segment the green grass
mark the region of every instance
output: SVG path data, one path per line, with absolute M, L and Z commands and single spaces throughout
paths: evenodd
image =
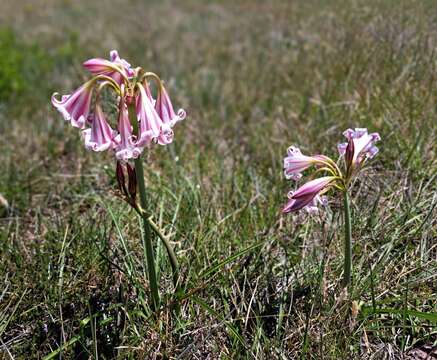
M 393 359 L 426 351 L 437 345 L 436 218 L 437 191 L 436 129 L 436 4 L 432 1 L 285 1 L 155 2 L 107 0 L 97 2 L 47 0 L 40 6 L 7 0 L 0 17 L 6 39 L 0 47 L 0 58 L 12 52 L 16 58 L 0 70 L 0 192 L 9 203 L 9 210 L 0 209 L 0 358 L 27 359 L 149 358 L 286 359 Z M 156 147 L 146 155 L 146 178 L 151 210 L 172 241 L 181 265 L 183 291 L 174 296 L 170 267 L 161 244 L 155 241 L 163 307 L 154 317 L 149 308 L 147 275 L 139 219 L 116 195 L 113 156 L 86 152 L 78 131 L 69 127 L 49 104 L 52 91 L 69 92 L 87 77 L 79 64 L 89 57 L 106 57 L 113 47 L 132 63 L 157 73 L 165 80 L 175 104 L 186 109 L 189 117 L 175 128 L 175 143 L 167 147 Z M 282 159 L 289 145 L 296 144 L 306 152 L 334 156 L 343 129 L 360 126 L 381 133 L 380 152 L 355 184 L 352 197 L 354 257 L 353 284 L 348 295 L 341 292 L 343 237 L 340 199 L 330 198 L 329 208 L 318 217 L 282 216 L 279 210 L 293 184 L 282 177 Z M 20 86 L 9 83 L 15 78 Z

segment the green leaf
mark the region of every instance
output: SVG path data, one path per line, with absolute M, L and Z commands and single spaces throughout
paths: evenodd
M 383 309 L 374 309 L 369 306 L 367 306 L 362 308 L 362 314 L 366 316 L 370 314 L 392 314 L 407 315 L 416 317 L 421 319 L 430 321 L 435 322 L 437 322 L 437 313 L 429 313 L 412 310 L 404 309 L 385 308 Z

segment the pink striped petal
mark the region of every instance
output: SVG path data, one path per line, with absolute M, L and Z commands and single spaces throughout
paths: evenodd
M 139 84 L 138 86 L 140 91 L 137 97 L 136 102 L 136 110 L 139 123 L 139 138 L 136 146 L 144 146 L 150 144 L 153 139 L 158 139 L 161 134 L 161 128 L 163 124 L 161 119 L 155 109 L 152 103 L 150 91 L 148 95 L 146 88 Z
M 108 149 L 114 145 L 114 139 L 115 133 L 109 125 L 99 104 L 97 104 L 92 121 L 92 125 L 91 129 L 87 129 L 83 131 L 83 135 L 85 140 L 85 145 L 87 149 L 99 152 L 99 151 L 103 151 Z
M 109 60 L 98 58 L 89 59 L 83 63 L 83 66 L 93 74 L 96 75 L 104 75 L 108 76 L 112 78 L 120 85 L 123 81 L 123 75 L 129 77 L 133 77 L 135 74 L 135 72 L 127 61 L 119 57 L 117 50 L 112 50 L 110 53 L 111 60 Z
M 117 140 L 117 144 L 115 148 L 116 154 L 116 159 L 123 161 L 128 161 L 129 159 L 136 158 L 141 154 L 143 148 L 137 147 L 133 140 L 132 127 L 129 120 L 129 116 L 127 107 L 124 102 L 124 99 L 121 99 L 119 109 L 118 125 L 119 137 L 115 140 Z
M 322 192 L 327 189 L 336 178 L 331 176 L 327 176 L 310 181 L 301 186 L 297 191 L 293 192 L 289 192 L 288 196 L 289 200 L 286 205 L 282 208 L 282 212 L 287 213 L 296 211 L 305 208 L 309 212 L 314 212 L 316 208 L 318 203 L 325 203 L 325 198 L 318 195 Z
M 286 205 L 282 208 L 282 212 L 284 213 L 288 213 L 300 210 L 301 209 L 308 205 L 313 200 L 314 196 L 308 195 L 309 196 L 298 198 L 300 199 L 289 199 L 289 200 Z
M 161 119 L 164 124 L 168 124 L 171 128 L 179 121 L 185 119 L 186 115 L 185 111 L 183 109 L 179 109 L 177 115 L 175 112 L 169 96 L 164 86 L 161 86 L 158 95 L 155 106 L 157 112 Z
M 63 95 L 60 100 L 56 99 L 57 93 L 53 93 L 51 100 L 52 104 L 63 116 L 66 121 L 70 121 L 72 126 L 83 129 L 84 128 L 89 115 L 93 88 L 93 82 L 89 81 L 78 88 L 70 95 Z
M 284 174 L 286 179 L 299 180 L 302 176 L 301 172 L 314 165 L 323 165 L 329 159 L 322 155 L 311 156 L 307 156 L 302 154 L 299 148 L 292 146 L 287 149 L 288 156 L 284 158 Z
M 337 177 L 330 176 L 327 176 L 319 178 L 310 181 L 306 183 L 299 188 L 294 193 L 292 197 L 294 199 L 296 199 L 300 197 L 305 197 L 309 195 L 312 195 L 313 197 L 333 182 L 336 178 Z

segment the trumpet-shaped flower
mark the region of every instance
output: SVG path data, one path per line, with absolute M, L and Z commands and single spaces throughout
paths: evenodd
M 374 157 L 377 153 L 379 149 L 375 146 L 375 142 L 379 141 L 381 136 L 377 133 L 368 134 L 367 128 L 355 128 L 355 130 L 347 129 L 343 134 L 348 140 L 348 142 L 352 142 L 353 144 L 350 148 L 352 152 L 351 156 L 351 166 L 359 165 L 366 159 L 370 159 Z M 348 143 L 342 143 L 338 145 L 338 150 L 341 155 L 345 155 L 348 147 Z
M 136 100 L 136 108 L 137 116 L 139 123 L 139 137 L 138 141 L 137 146 L 142 146 L 150 144 L 153 139 L 157 139 L 160 136 L 163 123 L 161 119 L 155 109 L 152 103 L 152 98 L 150 92 L 151 91 L 147 92 L 148 87 L 144 87 L 140 84 L 138 84 L 139 90 L 139 94 Z
M 312 180 L 306 183 L 299 188 L 295 192 L 291 192 L 288 194 L 289 200 L 282 210 L 283 213 L 287 213 L 299 210 L 308 206 L 310 207 L 310 212 L 316 206 L 320 199 L 321 198 L 315 198 L 327 190 L 330 185 L 338 178 L 334 176 L 327 176 Z
M 297 199 L 295 198 L 305 197 L 308 195 L 314 194 L 318 194 L 319 193 L 335 180 L 336 180 L 336 176 L 324 176 L 326 177 L 317 178 L 310 181 L 306 183 L 300 187 L 294 192 L 292 198 Z
M 179 109 L 177 115 L 175 112 L 169 96 L 164 86 L 161 86 L 156 102 L 155 106 L 157 112 L 161 118 L 164 124 L 168 124 L 172 127 L 179 121 L 185 119 L 186 113 L 183 109 Z
M 179 121 L 185 119 L 186 115 L 185 111 L 183 109 L 179 109 L 177 115 L 175 112 L 169 96 L 163 85 L 162 87 L 161 85 L 155 105 L 155 109 L 162 121 L 160 136 L 158 138 L 158 144 L 165 145 L 171 143 L 173 139 L 173 132 L 171 128 Z
M 91 129 L 87 129 L 83 131 L 84 141 L 85 139 L 85 145 L 87 149 L 95 151 L 103 151 L 108 149 L 114 145 L 114 141 L 115 133 L 111 128 L 106 119 L 100 105 L 97 103 L 94 114 L 92 118 L 92 122 Z
M 134 159 L 138 157 L 142 152 L 143 148 L 137 146 L 137 145 L 133 138 L 132 129 L 132 125 L 130 124 L 128 111 L 127 107 L 123 99 L 120 101 L 118 123 L 118 128 L 119 134 L 116 139 L 117 143 L 115 148 L 116 154 L 117 159 L 125 162 L 132 158 Z
M 127 61 L 121 58 L 116 50 L 112 50 L 110 53 L 110 60 L 98 58 L 89 59 L 83 63 L 83 66 L 93 74 L 96 75 L 103 75 L 108 76 L 112 78 L 119 84 L 123 83 L 124 76 L 129 77 L 127 78 L 135 76 L 135 71 Z
M 313 196 L 302 197 L 297 199 L 292 198 L 292 194 L 290 197 L 289 195 L 289 200 L 286 205 L 282 208 L 282 212 L 284 213 L 288 213 L 300 210 L 300 209 L 304 208 L 312 202 L 315 195 Z
M 92 96 L 93 88 L 93 81 L 88 81 L 77 89 L 70 95 L 63 95 L 59 101 L 56 97 L 60 94 L 56 93 L 52 95 L 51 101 L 53 105 L 63 116 L 66 121 L 70 121 L 72 126 L 83 129 L 89 116 Z
M 324 165 L 329 159 L 322 155 L 311 156 L 307 156 L 302 154 L 299 148 L 292 146 L 288 148 L 287 153 L 288 156 L 284 158 L 284 172 L 286 179 L 299 180 L 302 176 L 301 172 L 313 165 Z

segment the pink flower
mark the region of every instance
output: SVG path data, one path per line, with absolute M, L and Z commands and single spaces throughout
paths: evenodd
M 60 100 L 56 99 L 59 93 L 54 93 L 52 96 L 51 101 L 53 105 L 63 116 L 65 120 L 70 122 L 73 126 L 83 129 L 87 120 L 89 115 L 94 81 L 88 81 L 76 90 L 70 95 L 63 95 Z
M 138 83 L 139 93 L 136 99 L 136 108 L 137 116 L 139 123 L 139 138 L 136 146 L 144 146 L 150 144 L 153 139 L 157 139 L 161 133 L 161 128 L 163 124 L 161 119 L 155 109 L 152 103 L 153 100 L 147 86 L 145 87 Z
M 87 129 L 83 131 L 83 135 L 85 140 L 85 145 L 87 149 L 95 151 L 103 151 L 108 149 L 114 145 L 114 141 L 115 133 L 108 124 L 100 105 L 96 104 L 95 112 L 92 118 L 92 124 L 91 129 Z
M 118 124 L 118 128 L 119 134 L 115 139 L 117 143 L 115 148 L 116 154 L 116 159 L 123 161 L 127 161 L 132 158 L 137 158 L 142 152 L 143 148 L 137 146 L 133 139 L 132 128 L 131 123 L 130 125 L 128 110 L 123 98 L 122 98 L 120 102 L 119 111 Z
M 89 59 L 83 63 L 83 66 L 93 74 L 96 75 L 104 75 L 108 76 L 112 78 L 120 85 L 123 81 L 123 74 L 128 77 L 132 77 L 135 75 L 135 71 L 127 61 L 119 57 L 118 53 L 115 49 L 110 52 L 110 60 L 98 58 Z
M 309 205 L 310 207 L 310 211 L 314 210 L 314 208 L 319 200 L 320 199 L 315 197 L 320 195 L 320 193 L 325 192 L 327 189 L 337 178 L 333 176 L 327 176 L 312 180 L 308 182 L 303 185 L 297 190 L 288 194 L 289 200 L 287 204 L 282 208 L 282 212 L 285 213 L 293 212 L 304 208 Z
M 368 134 L 367 129 L 363 128 L 357 128 L 354 130 L 348 129 L 342 134 L 349 140 L 347 141 L 352 141 L 353 145 L 349 148 L 353 150 L 353 154 L 351 157 L 351 161 L 352 165 L 358 165 L 362 163 L 365 159 L 374 157 L 378 151 L 378 148 L 374 144 L 381 139 L 378 133 Z M 342 143 L 338 145 L 338 150 L 341 155 L 345 155 L 348 143 Z
M 89 59 L 83 66 L 96 76 L 80 87 L 70 95 L 65 95 L 58 99 L 58 93 L 54 93 L 51 100 L 54 107 L 74 126 L 82 129 L 86 147 L 94 151 L 103 151 L 109 148 L 114 148 L 117 159 L 124 161 L 138 157 L 146 146 L 154 142 L 164 145 L 173 142 L 173 134 L 172 127 L 179 121 L 183 120 L 186 115 L 184 110 L 179 110 L 176 115 L 169 97 L 159 77 L 151 72 L 147 72 L 140 68 L 133 69 L 129 63 L 120 57 L 117 51 L 110 51 L 110 60 L 98 58 Z M 111 129 L 99 104 L 101 90 L 108 85 L 118 94 L 119 107 L 117 133 Z M 147 82 L 147 77 L 152 77 L 158 85 L 158 99 L 154 100 Z M 90 110 L 91 102 L 95 107 L 95 112 Z M 88 123 L 91 129 L 84 129 Z M 96 95 L 93 100 L 94 88 Z
M 322 155 L 311 156 L 307 156 L 302 154 L 299 148 L 292 146 L 287 149 L 288 156 L 284 158 L 284 172 L 286 179 L 299 180 L 302 176 L 301 172 L 313 165 L 325 165 L 328 158 Z
M 128 76 L 128 77 L 132 77 L 135 75 L 135 71 L 134 70 L 128 62 L 124 59 L 120 58 L 120 57 L 117 50 L 113 50 L 111 51 L 110 52 L 110 57 L 111 61 L 122 66 L 125 70 Z
M 165 145 L 171 143 L 173 139 L 173 131 L 170 129 L 179 121 L 185 119 L 186 115 L 185 111 L 183 109 L 179 109 L 177 115 L 175 112 L 172 104 L 168 94 L 163 85 L 162 87 L 161 85 L 155 105 L 155 108 L 158 114 L 162 121 L 161 129 L 161 133 L 158 139 L 158 144 Z

